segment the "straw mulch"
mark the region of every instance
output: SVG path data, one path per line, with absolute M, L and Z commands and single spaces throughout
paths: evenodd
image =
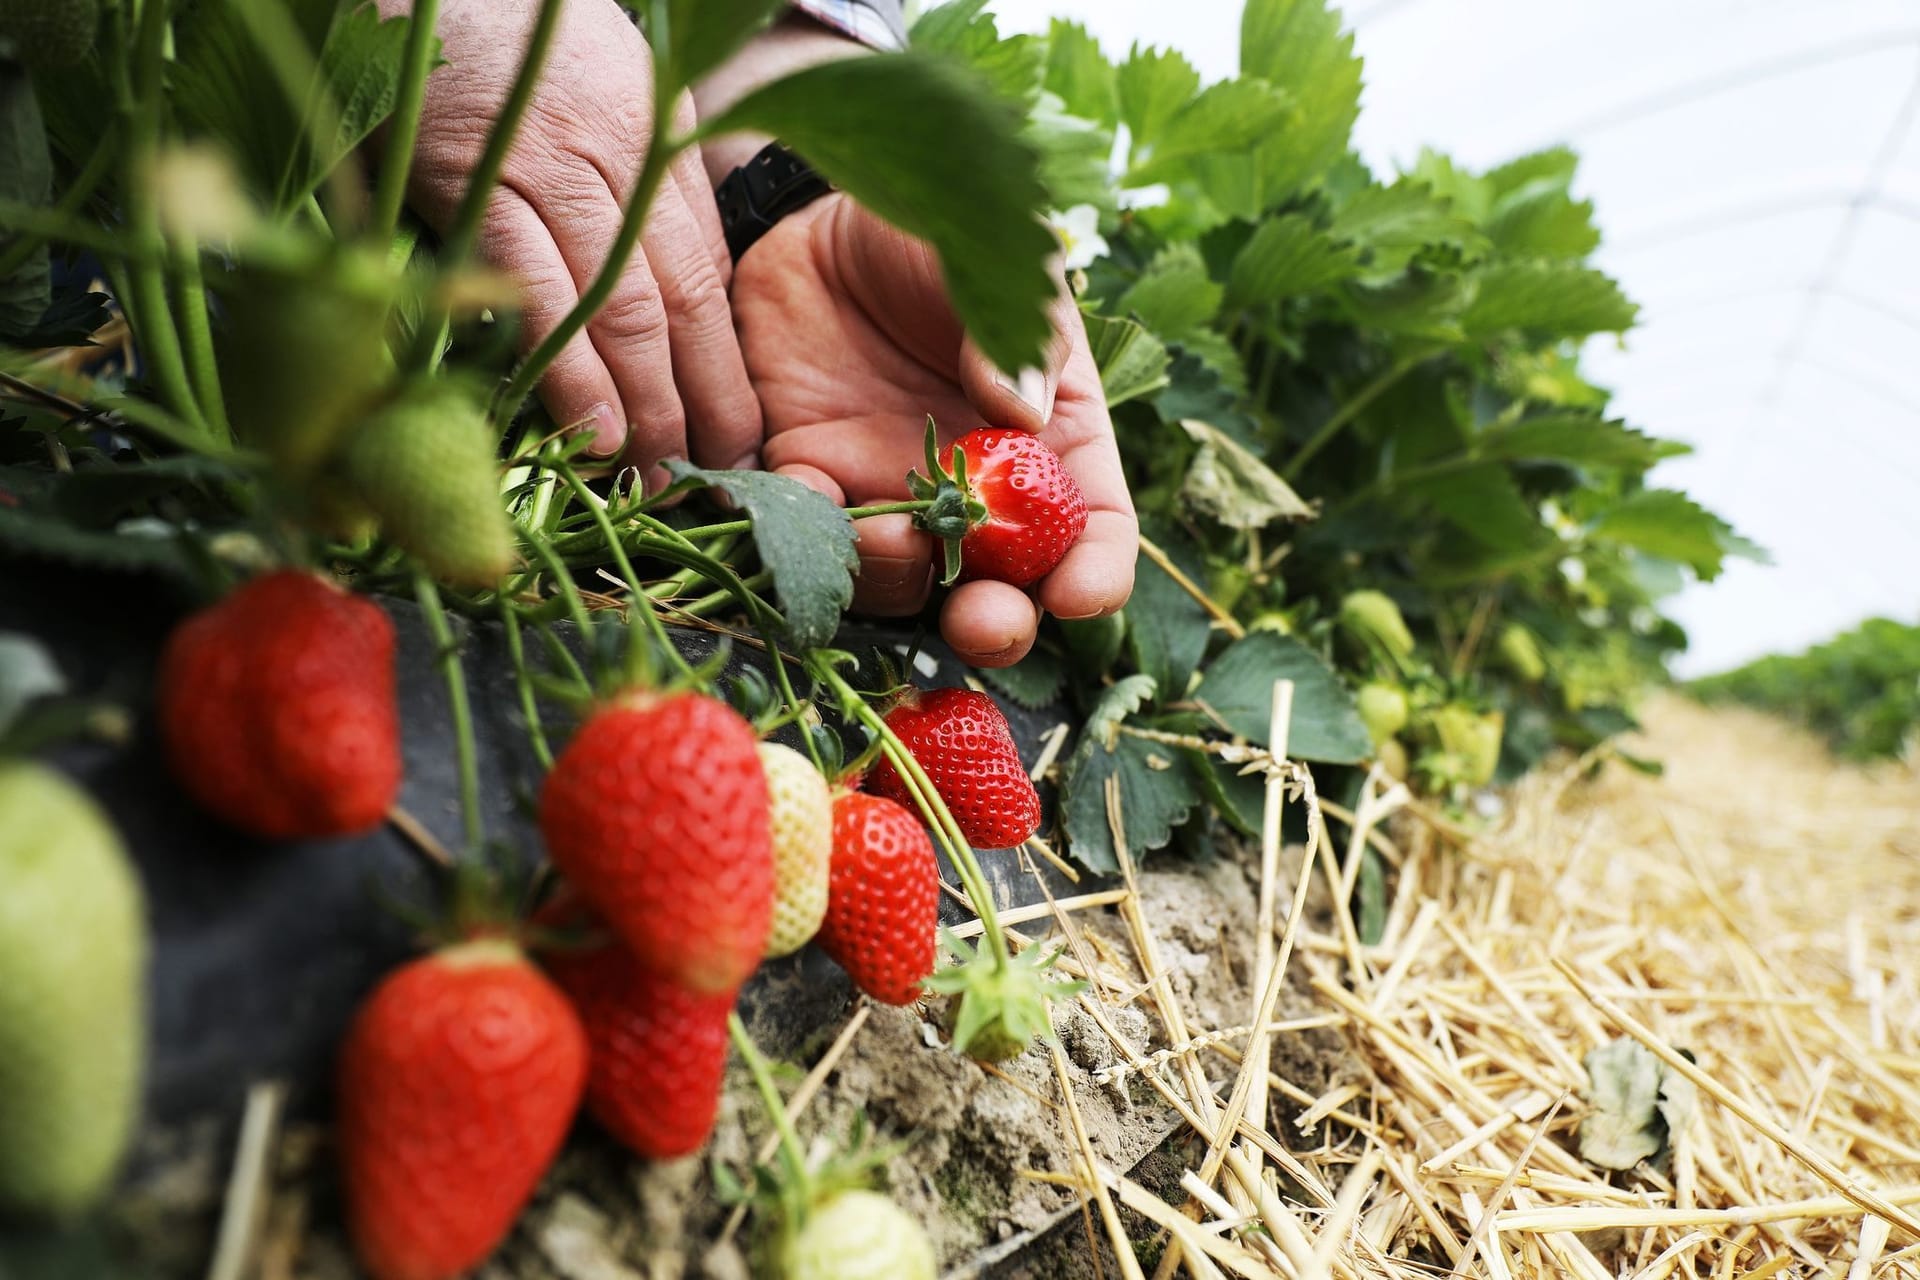
M 1068 942 L 1065 968 L 1093 979 L 1078 1003 L 1113 1035 L 1123 1068 L 1163 1096 L 1204 1140 L 1178 1206 L 1096 1160 L 1067 1087 L 1063 1098 L 1084 1159 L 1078 1174 L 1034 1173 L 1085 1193 L 1088 1230 L 1108 1237 L 1124 1277 L 1372 1277 L 1920 1277 L 1920 936 L 1920 773 L 1901 765 L 1871 773 L 1834 764 L 1813 740 L 1762 717 L 1666 699 L 1650 709 L 1648 734 L 1630 749 L 1665 760 L 1665 778 L 1648 778 L 1617 763 L 1543 771 L 1504 797 L 1506 816 L 1471 835 L 1389 785 L 1350 814 L 1301 793 L 1302 773 L 1243 748 L 1226 751 L 1269 776 L 1269 836 L 1279 804 L 1308 804 L 1326 819 L 1312 851 L 1264 842 L 1260 897 L 1274 930 L 1262 938 L 1244 1026 L 1193 1026 L 1161 969 L 1130 867 L 1125 890 L 1054 904 L 1052 936 Z M 1578 1130 L 1593 1094 L 1583 1061 L 1590 1050 L 1620 1039 L 1636 1042 L 1694 1085 L 1668 1157 L 1613 1173 L 1583 1161 Z M 1337 1026 L 1359 1063 L 1349 1082 L 1317 1097 L 1268 1070 L 1274 1038 L 1310 1026 Z M 1384 941 L 1364 947 L 1346 910 L 1364 837 L 1395 867 Z M 1113 1029 L 1107 1010 L 1133 1000 L 1156 1010 L 1169 1047 L 1146 1058 Z M 1124 827 L 1125 797 L 1111 795 L 1110 816 Z M 1033 943 L 1046 935 L 1046 920 L 1021 926 Z

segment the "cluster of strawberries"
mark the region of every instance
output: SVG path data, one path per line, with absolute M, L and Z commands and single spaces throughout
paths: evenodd
M 551 862 L 565 880 L 525 928 L 476 930 L 390 974 L 369 997 L 351 1028 L 338 1065 L 338 1129 L 350 1226 L 365 1265 L 380 1280 L 432 1280 L 473 1267 L 503 1238 L 556 1155 L 581 1103 L 617 1139 L 645 1158 L 682 1157 L 704 1144 L 716 1116 L 736 995 L 762 959 L 817 941 L 875 1001 L 911 1003 L 935 965 L 939 869 L 929 835 L 909 807 L 907 782 L 883 759 L 863 792 L 830 781 L 801 753 L 766 741 L 728 704 L 699 692 L 628 690 L 595 707 L 556 760 L 541 789 L 539 823 Z M 262 837 L 309 837 L 365 830 L 385 817 L 401 777 L 391 623 L 377 606 L 311 574 L 282 570 L 255 579 L 177 628 L 162 662 L 159 717 L 172 765 L 187 789 L 214 814 Z M 969 841 L 984 848 L 1020 845 L 1039 827 L 1040 807 L 1000 710 L 983 693 L 949 689 L 899 694 L 886 721 L 934 784 Z M 525 936 L 567 940 L 543 950 L 544 974 L 521 946 Z

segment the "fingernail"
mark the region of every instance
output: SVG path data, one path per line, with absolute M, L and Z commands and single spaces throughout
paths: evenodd
M 885 589 L 905 586 L 918 568 L 918 562 L 911 558 L 881 557 L 871 557 L 862 560 L 860 574 L 862 581 L 873 587 Z
M 1053 394 L 1044 372 L 1035 368 L 1026 368 L 1010 379 L 1004 374 L 999 374 L 996 379 L 1020 400 L 1034 410 L 1043 422 L 1051 418 L 1053 406 Z
M 627 436 L 627 427 L 614 412 L 609 404 L 602 402 L 594 407 L 591 415 L 593 423 L 593 441 L 590 451 L 601 456 L 610 456 L 618 452 L 624 444 Z
M 728 469 L 740 471 L 756 471 L 762 468 L 761 454 L 757 450 L 748 452 L 731 463 Z

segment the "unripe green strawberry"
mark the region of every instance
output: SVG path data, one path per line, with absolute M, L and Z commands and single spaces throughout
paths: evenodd
M 1504 716 L 1500 711 L 1479 712 L 1464 704 L 1449 704 L 1438 709 L 1433 716 L 1433 724 L 1443 751 L 1457 762 L 1457 772 L 1451 780 L 1481 787 L 1491 780 L 1497 768 L 1504 729 Z
M 888 1198 L 873 1191 L 856 1190 L 839 1193 L 813 1208 L 801 1230 L 786 1243 L 779 1270 L 785 1280 L 934 1280 L 936 1268 L 931 1242 L 918 1222 Z
M 768 956 L 787 955 L 799 949 L 816 934 L 827 911 L 833 835 L 832 798 L 826 780 L 803 755 L 781 744 L 762 742 L 758 749 L 768 785 L 775 888 L 773 927 L 765 949 Z
M 1369 682 L 1360 688 L 1357 698 L 1358 712 L 1373 742 L 1377 746 L 1395 737 L 1408 724 L 1409 708 L 1405 693 L 1396 686 L 1380 682 Z
M 1498 641 L 1497 650 L 1505 665 L 1523 680 L 1532 683 L 1540 681 L 1547 674 L 1547 666 L 1533 633 L 1521 624 L 1513 623 L 1503 628 Z
M 448 384 L 426 383 L 411 389 L 357 426 L 348 440 L 341 461 L 357 499 L 377 515 L 383 535 L 418 558 L 435 577 L 471 587 L 492 585 L 513 565 L 513 536 L 501 497 L 498 467 L 485 413 L 465 392 Z
M 1390 597 L 1377 590 L 1364 590 L 1351 593 L 1342 600 L 1339 616 L 1341 624 L 1360 641 L 1376 643 L 1394 657 L 1403 658 L 1410 656 L 1414 648 L 1414 640 L 1397 605 Z
M 147 940 L 141 888 L 120 839 L 88 795 L 62 776 L 37 764 L 0 762 L 0 1208 L 63 1215 L 79 1212 L 101 1195 L 111 1182 L 127 1144 L 137 1112 L 145 1037 L 144 993 Z
M 43 68 L 57 68 L 69 66 L 85 58 L 92 48 L 98 23 L 98 0 L 0 0 L 0 37 L 12 42 L 14 55 L 26 65 Z

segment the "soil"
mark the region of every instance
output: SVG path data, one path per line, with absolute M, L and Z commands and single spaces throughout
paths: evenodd
M 1071 1172 L 1079 1155 L 1061 1101 L 1050 1053 L 1034 1049 L 993 1070 L 954 1055 L 942 1044 L 940 1001 L 903 1009 L 877 1006 L 798 1125 L 804 1140 L 841 1142 L 862 1113 L 879 1144 L 899 1144 L 884 1168 L 888 1192 L 932 1233 L 945 1275 L 1040 1280 L 1114 1273 L 1099 1231 L 1074 1191 L 1024 1175 Z M 729 1210 L 714 1192 L 713 1163 L 744 1173 L 767 1128 L 744 1072 L 736 1066 L 714 1137 L 702 1156 L 665 1164 L 637 1162 L 584 1122 L 511 1238 L 478 1274 L 484 1280 L 742 1280 L 751 1274 L 752 1218 L 738 1238 L 722 1239 Z M 1172 986 L 1193 1029 L 1226 1028 L 1249 1021 L 1257 859 L 1230 845 L 1211 857 L 1163 856 L 1140 875 L 1140 894 Z M 114 1234 L 139 1252 L 141 1276 L 203 1275 L 216 1229 L 236 1124 L 228 1116 L 151 1132 L 133 1185 L 114 1211 Z M 1199 1157 L 1197 1143 L 1156 1091 L 1136 1074 L 1102 1085 L 1093 1074 L 1120 1060 L 1113 1043 L 1087 1013 L 1069 1000 L 1056 1007 L 1056 1022 L 1082 1118 L 1097 1157 L 1179 1202 L 1178 1174 Z M 288 1126 L 281 1135 L 256 1274 L 262 1280 L 347 1280 L 355 1274 L 341 1231 L 325 1125 L 308 1119 Z M 779 1059 L 788 1092 L 854 1012 L 849 1000 L 795 1043 L 781 1043 L 768 1009 L 798 994 L 813 969 L 794 968 L 790 992 L 773 983 L 745 1013 L 765 1051 Z M 1356 1070 L 1339 1036 L 1321 1030 L 1276 1039 L 1274 1069 L 1310 1094 L 1321 1093 Z M 1141 1053 L 1167 1046 L 1166 1033 L 1143 1001 L 1109 1007 L 1110 1019 Z M 1080 927 L 1121 956 L 1132 954 L 1120 918 L 1108 909 L 1078 915 Z M 1229 1060 L 1202 1055 L 1222 1096 L 1231 1085 Z M 1279 1099 L 1274 1131 L 1297 1136 L 1290 1103 Z M 1307 1010 L 1307 998 L 1294 991 L 1283 997 L 1281 1017 Z

